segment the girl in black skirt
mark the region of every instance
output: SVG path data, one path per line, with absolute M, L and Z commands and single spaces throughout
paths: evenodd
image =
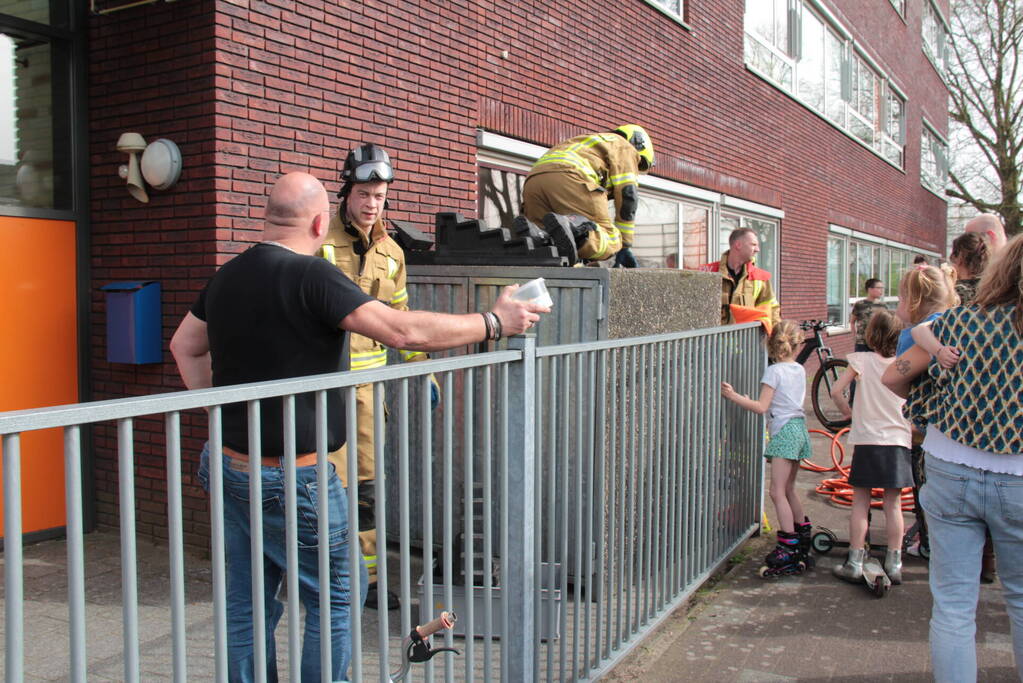
M 894 360 L 896 346 L 902 325 L 897 316 L 889 311 L 878 311 L 871 318 L 866 331 L 866 342 L 874 351 L 853 353 L 847 357 L 849 366 L 832 388 L 832 398 L 848 419 L 851 414 L 852 422 L 847 442 L 854 447 L 849 483 L 854 488 L 850 523 L 850 551 L 845 563 L 834 568 L 835 575 L 850 581 L 860 581 L 866 552 L 865 545 L 872 488 L 883 488 L 883 507 L 885 514 L 888 549 L 885 556 L 884 569 L 894 585 L 901 583 L 901 548 L 904 525 L 901 507 L 901 488 L 913 485 L 910 454 L 911 429 L 901 410 L 904 400 L 893 393 L 882 384 L 881 377 Z M 853 380 L 857 381 L 856 400 L 851 410 L 842 392 Z

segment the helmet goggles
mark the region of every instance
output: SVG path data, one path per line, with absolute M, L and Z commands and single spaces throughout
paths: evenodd
M 360 164 L 353 169 L 351 181 L 357 183 L 365 183 L 375 181 L 381 181 L 389 183 L 394 179 L 392 166 L 386 161 L 380 160 Z

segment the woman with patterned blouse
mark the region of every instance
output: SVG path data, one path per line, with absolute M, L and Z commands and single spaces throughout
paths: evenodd
M 933 600 L 930 634 L 932 662 L 936 681 L 976 681 L 975 624 L 984 533 L 989 530 L 999 559 L 999 570 L 1012 629 L 1017 668 L 1023 665 L 1023 400 L 1023 234 L 1011 240 L 985 272 L 972 304 L 951 309 L 933 323 L 932 330 L 942 345 L 958 348 L 959 362 L 945 370 L 918 345 L 898 358 L 884 375 L 883 382 L 899 395 L 905 396 L 913 378 L 927 370 L 934 381 L 929 395 L 912 399 L 923 401 L 928 427 L 923 446 L 926 453 L 926 481 L 920 498 L 927 517 L 931 542 L 930 584 Z

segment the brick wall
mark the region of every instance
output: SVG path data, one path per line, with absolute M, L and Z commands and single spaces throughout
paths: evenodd
M 920 112 L 944 132 L 944 88 L 920 48 L 920 0 L 910 0 L 905 24 L 888 5 L 859 9 L 842 2 L 845 22 L 908 96 L 905 173 L 891 166 L 743 66 L 743 0 L 705 0 L 689 3 L 686 28 L 641 0 L 606 3 L 578 0 L 565 3 L 449 0 L 396 3 L 311 0 L 301 3 L 216 3 L 194 0 L 129 11 L 93 22 L 92 145 L 94 167 L 105 169 L 93 178 L 94 282 L 151 277 L 165 282 L 165 339 L 211 270 L 257 239 L 268 185 L 282 173 L 299 169 L 318 175 L 333 194 L 346 151 L 362 141 L 382 143 L 391 153 L 398 176 L 392 188 L 390 215 L 432 230 L 434 212 L 444 210 L 476 215 L 476 131 L 481 128 L 542 145 L 584 132 L 636 121 L 649 129 L 658 150 L 657 175 L 783 209 L 780 280 L 786 318 L 823 317 L 827 225 L 832 222 L 911 244 L 942 250 L 946 205 L 919 184 Z M 120 158 L 112 149 L 118 133 L 133 127 L 148 137 L 173 136 L 186 156 L 182 184 L 144 206 L 132 202 L 112 172 Z M 104 364 L 99 297 L 95 297 L 95 397 L 153 392 L 179 386 L 171 364 L 138 370 Z M 114 487 L 104 480 L 101 492 L 102 520 L 113 522 Z M 158 441 L 146 466 L 160 472 Z M 102 460 L 102 476 L 109 476 L 110 460 Z
M 92 398 L 96 400 L 157 393 L 182 388 L 165 344 L 204 281 L 214 272 L 218 221 L 215 193 L 221 185 L 216 172 L 214 135 L 212 1 L 152 5 L 89 19 L 89 121 L 91 176 L 91 288 Z M 164 364 L 139 366 L 106 363 L 105 306 L 98 287 L 115 280 L 159 280 L 162 285 Z M 128 158 L 116 150 L 117 138 L 125 131 L 138 131 L 149 143 L 164 136 L 178 144 L 184 158 L 180 183 L 165 192 L 150 190 L 148 205 L 132 199 L 116 170 Z M 135 479 L 138 533 L 159 538 L 166 537 L 165 449 L 162 419 L 152 418 L 135 420 Z M 204 498 L 192 475 L 205 430 L 199 416 L 183 415 L 186 508 L 184 516 L 187 543 L 201 548 L 209 531 Z M 116 425 L 102 425 L 94 431 L 97 520 L 100 525 L 118 525 Z

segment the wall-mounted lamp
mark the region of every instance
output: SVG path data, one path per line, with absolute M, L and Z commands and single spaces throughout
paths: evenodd
M 117 144 L 118 151 L 129 153 L 129 164 L 119 167 L 119 175 L 127 181 L 128 190 L 135 199 L 144 203 L 149 202 L 145 186 L 147 182 L 153 189 L 164 190 L 173 186 L 180 176 L 182 161 L 180 150 L 174 142 L 163 137 L 148 145 L 140 134 L 133 132 L 126 132 L 121 135 Z M 137 155 L 142 152 L 141 161 Z

